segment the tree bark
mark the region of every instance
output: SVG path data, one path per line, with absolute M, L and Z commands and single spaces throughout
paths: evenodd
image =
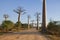
M 42 13 L 43 11 L 42 16 L 42 32 L 45 32 L 46 30 L 46 0 L 43 0 L 43 9 Z

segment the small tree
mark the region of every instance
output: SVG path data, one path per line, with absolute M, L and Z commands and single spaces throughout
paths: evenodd
M 22 28 L 27 29 L 28 28 L 28 24 L 24 23 L 26 24 L 22 24 Z
M 16 22 L 14 28 L 16 28 L 18 31 L 18 27 L 19 26 L 20 26 L 21 23 L 22 24 L 20 21 L 19 23 L 20 24 L 18 25 L 18 22 Z
M 9 16 L 7 15 L 9 14 L 4 14 L 3 17 L 5 18 L 5 22 Z

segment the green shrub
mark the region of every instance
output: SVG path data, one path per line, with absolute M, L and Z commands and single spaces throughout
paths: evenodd
M 56 23 L 59 23 L 56 21 L 52 21 L 50 22 L 49 22 L 47 26 L 47 30 L 56 35 L 60 35 L 60 25 Z
M 6 32 L 10 30 L 14 27 L 14 23 L 12 21 L 8 20 L 7 21 L 3 21 L 1 27 L 2 25 L 2 29 L 6 30 Z

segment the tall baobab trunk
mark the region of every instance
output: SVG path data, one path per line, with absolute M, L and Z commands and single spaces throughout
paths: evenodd
M 37 26 L 36 28 L 38 31 L 39 27 L 39 21 L 40 13 L 38 11 L 36 14 Z
M 30 17 L 28 14 L 28 30 L 30 27 L 30 23 L 29 25 Z
M 19 12 L 18 18 L 18 22 L 20 22 L 20 14 Z
M 34 20 L 30 21 L 32 22 L 31 25 L 33 29 L 34 22 L 33 24 Z
M 37 30 L 39 30 L 39 17 L 40 13 L 37 13 Z
M 20 19 L 20 14 L 19 12 L 18 19 L 18 30 L 19 30 L 21 26 Z M 20 26 L 19 27 L 19 25 L 20 25 Z
M 18 28 L 17 28 L 19 32 L 20 26 L 21 28 L 21 23 L 20 19 L 22 12 L 23 14 L 25 10 L 20 7 L 17 9 L 13 11 L 16 12 L 18 15 Z
M 43 6 L 42 17 L 42 32 L 45 32 L 46 30 L 46 0 L 43 0 Z

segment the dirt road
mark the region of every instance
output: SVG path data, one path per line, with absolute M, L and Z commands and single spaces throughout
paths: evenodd
M 0 36 L 0 40 L 50 40 L 50 39 L 39 33 L 38 30 L 34 29 L 29 29 L 31 30 L 24 30 L 20 32 L 8 33 Z

